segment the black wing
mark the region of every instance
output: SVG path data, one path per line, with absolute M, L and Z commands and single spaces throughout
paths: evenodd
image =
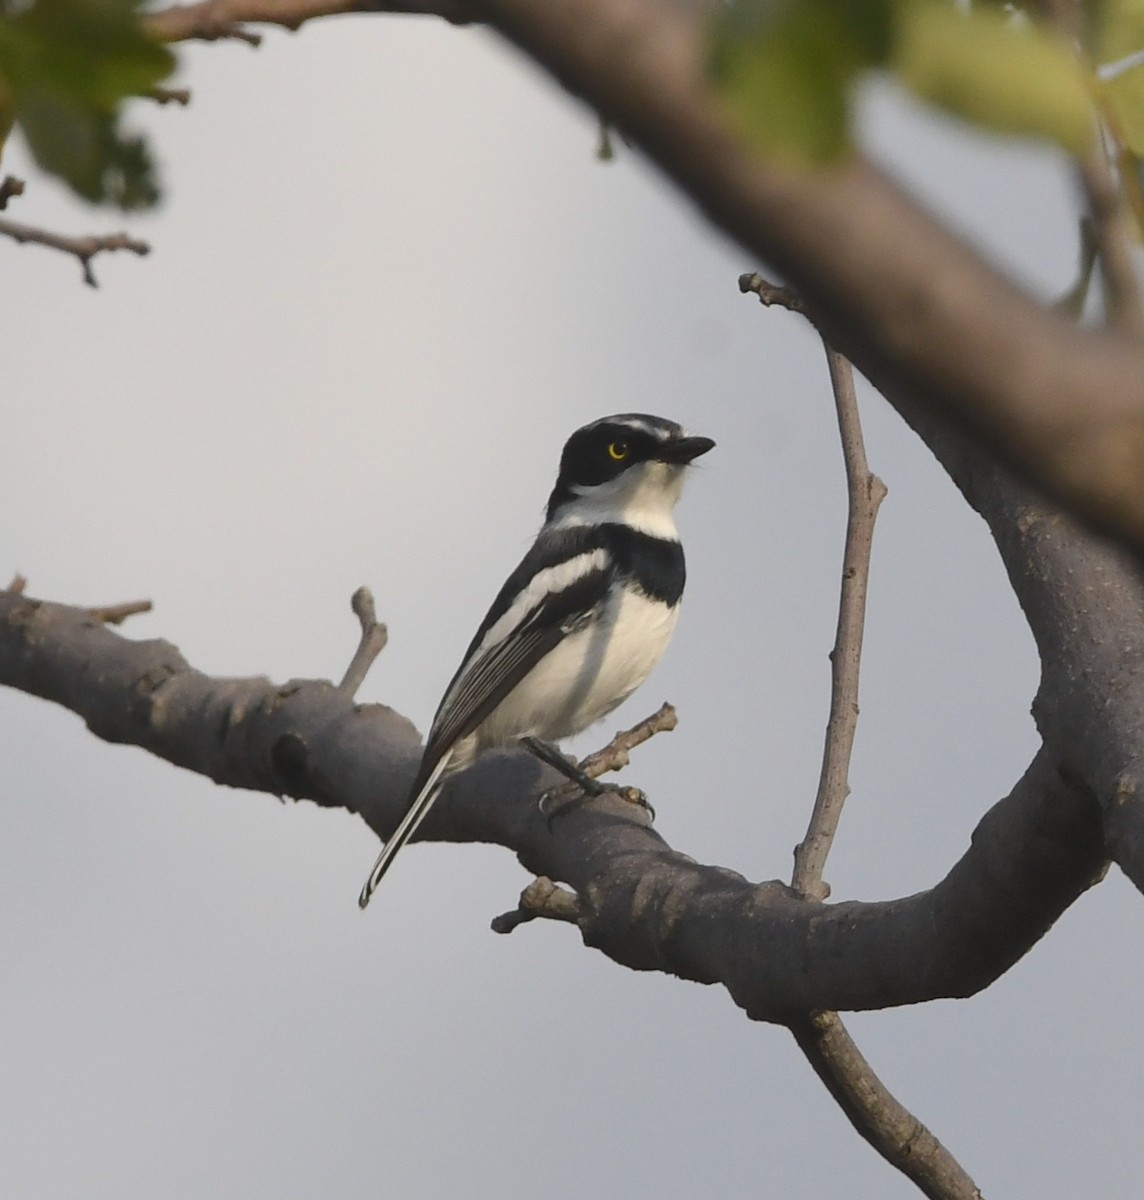
M 482 623 L 435 716 L 413 791 L 414 796 L 452 746 L 475 730 L 525 676 L 571 632 L 583 625 L 607 595 L 614 567 L 611 557 L 589 530 L 578 528 L 541 535 L 505 584 Z M 572 569 L 569 577 L 556 577 L 553 588 L 538 595 L 536 604 L 522 612 L 518 623 L 490 646 L 480 649 L 489 632 L 533 581 L 547 571 L 559 572 L 564 563 Z

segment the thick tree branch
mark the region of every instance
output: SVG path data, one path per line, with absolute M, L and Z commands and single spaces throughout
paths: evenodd
M 366 6 L 341 0 L 209 0 L 160 11 L 149 18 L 151 28 L 164 39 L 230 36 L 245 20 L 295 27 L 310 18 L 352 11 L 432 12 L 459 23 L 479 13 L 634 140 L 723 228 L 789 279 L 812 306 L 827 338 L 866 374 L 889 380 L 905 402 L 945 413 L 1033 481 L 1084 517 L 1144 550 L 1144 411 L 1144 350 L 1131 338 L 1106 331 L 1088 331 L 1037 305 L 930 218 L 882 174 L 859 158 L 829 172 L 791 172 L 759 159 L 732 130 L 704 77 L 705 46 L 700 14 L 649 0 L 576 0 L 539 5 L 527 0 L 412 0 Z M 885 255 L 886 229 L 894 229 L 895 254 Z
M 563 817 L 550 831 L 535 800 L 559 778 L 528 754 L 489 754 L 449 784 L 423 829 L 427 840 L 486 841 L 511 847 L 530 873 L 569 884 L 581 899 L 579 926 L 584 940 L 624 965 L 723 985 L 752 1018 L 782 1021 L 814 1009 L 866 1009 L 974 993 L 1011 966 L 1095 878 L 1103 861 L 1098 811 L 1086 792 L 1062 779 L 1049 754 L 1040 754 L 1016 788 L 983 818 L 964 857 L 932 891 L 890 902 L 819 905 L 802 900 L 780 883 L 752 884 L 730 871 L 701 865 L 673 850 L 647 824 L 631 820 L 624 802 L 603 798 Z M 0 681 L 77 711 L 97 737 L 136 745 L 224 784 L 302 798 L 359 812 L 384 837 L 397 825 L 421 748 L 415 731 L 405 717 L 381 705 L 360 706 L 328 682 L 212 679 L 190 668 L 170 643 L 129 641 L 81 610 L 0 593 Z
M 1058 770 L 1090 792 L 1101 805 L 1106 852 L 1144 892 L 1144 584 L 1136 557 L 1076 524 L 984 455 L 961 431 L 897 394 L 897 407 L 945 468 L 968 502 L 986 520 L 1039 650 L 1042 672 L 1033 710 L 1039 730 L 1058 757 Z M 872 382 L 892 390 L 892 382 L 876 378 Z
M 163 38 L 224 36 L 245 21 L 276 23 L 292 29 L 312 17 L 366 11 L 435 13 L 458 23 L 477 16 L 502 32 L 645 150 L 718 225 L 781 273 L 805 298 L 828 340 L 870 377 L 879 379 L 894 404 L 943 413 L 1071 510 L 1122 538 L 1139 553 L 1144 548 L 1144 400 L 1144 347 L 1117 332 L 1083 330 L 1060 314 L 1040 307 L 938 224 L 881 173 L 856 155 L 844 166 L 820 172 L 791 171 L 760 159 L 732 129 L 703 72 L 706 50 L 701 11 L 650 0 L 565 0 L 560 4 L 536 4 L 528 0 L 403 0 L 366 6 L 339 0 L 206 0 L 153 13 L 149 26 Z M 885 254 L 885 230 L 894 229 L 894 255 Z
M 541 6 L 528 0 L 481 0 L 486 18 L 639 144 L 715 222 L 783 275 L 804 296 L 828 340 L 868 375 L 890 381 L 907 403 L 944 413 L 1008 462 L 1085 517 L 1144 549 L 1144 351 L 1134 339 L 1106 331 L 1088 331 L 1040 307 L 938 225 L 881 173 L 857 157 L 839 168 L 815 173 L 787 171 L 757 158 L 731 129 L 703 74 L 704 40 L 699 17 L 651 0 L 575 0 Z M 894 254 L 886 254 L 886 230 L 893 230 Z

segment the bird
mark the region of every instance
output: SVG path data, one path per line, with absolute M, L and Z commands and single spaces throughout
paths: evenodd
M 685 562 L 673 515 L 690 465 L 716 445 L 712 438 L 692 435 L 674 421 L 648 414 L 628 413 L 602 417 L 573 432 L 565 444 L 543 524 L 530 549 L 497 594 L 442 698 L 428 735 L 403 818 L 383 848 L 358 898 L 363 910 L 397 854 L 427 815 L 447 778 L 472 764 L 485 751 L 518 743 L 595 793 L 608 789 L 585 776 L 552 744 L 586 729 L 609 714 L 644 682 L 665 651 L 675 626 L 685 582 Z

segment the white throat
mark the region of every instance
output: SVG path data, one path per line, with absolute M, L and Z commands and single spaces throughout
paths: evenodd
M 679 540 L 674 518 L 674 508 L 681 495 L 686 470 L 685 466 L 652 461 L 633 466 L 614 479 L 601 484 L 576 489 L 576 497 L 559 508 L 552 521 L 554 527 L 608 523 L 622 524 L 655 537 L 670 540 Z

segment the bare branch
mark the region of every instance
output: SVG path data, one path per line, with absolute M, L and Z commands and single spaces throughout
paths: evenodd
M 831 704 L 816 799 L 806 836 L 796 849 L 792 886 L 801 894 L 824 900 L 831 890 L 822 881 L 822 874 L 849 789 L 848 771 L 859 711 L 858 690 L 868 577 L 874 525 L 886 488 L 880 479 L 868 470 L 851 367 L 844 357 L 825 344 L 842 443 L 848 494 L 848 514 L 836 640 L 830 656 L 832 676 Z
M 192 94 L 189 88 L 156 87 L 140 94 L 145 98 L 150 99 L 163 106 L 173 103 L 186 108 L 191 102 Z
M 363 586 L 356 590 L 351 599 L 351 607 L 361 624 L 361 635 L 359 643 L 343 678 L 338 686 L 340 690 L 350 697 L 355 695 L 373 663 L 387 644 L 388 636 L 387 626 L 376 621 L 374 598 L 369 588 Z
M 678 726 L 678 719 L 675 708 L 666 701 L 656 712 L 630 728 L 616 733 L 606 746 L 584 758 L 579 764 L 579 769 L 592 778 L 597 778 L 603 774 L 620 770 L 630 764 L 630 751 L 646 742 L 658 733 L 672 731 Z
M 143 23 L 155 36 L 165 41 L 239 39 L 255 47 L 261 43 L 261 36 L 246 29 L 246 24 L 268 24 L 294 32 L 307 21 L 323 17 L 374 12 L 383 13 L 436 15 L 454 24 L 465 24 L 473 19 L 473 8 L 462 0 L 200 0 L 200 2 L 162 9 L 146 17 Z
M 964 856 L 933 890 L 890 902 L 824 905 L 803 900 L 779 882 L 754 884 L 723 868 L 703 866 L 671 848 L 651 826 L 630 820 L 630 805 L 604 797 L 561 818 L 551 831 L 536 802 L 560 777 L 527 753 L 490 753 L 449 781 L 421 831 L 425 840 L 490 841 L 513 849 L 529 874 L 566 883 L 583 905 L 578 924 L 584 941 L 623 965 L 723 985 L 751 1018 L 785 1023 L 809 1011 L 877 1008 L 978 991 L 1011 966 L 1098 875 L 1104 858 L 1099 810 L 1089 792 L 1061 778 L 1054 755 L 1045 749 L 1010 794 L 982 819 Z M 329 682 L 210 678 L 192 669 L 168 642 L 128 640 L 81 610 L 0 593 L 0 682 L 46 698 L 80 713 L 93 733 L 109 741 L 133 744 L 227 785 L 298 797 L 360 813 L 381 836 L 390 835 L 402 816 L 422 748 L 411 722 L 383 705 L 359 705 Z
M 738 281 L 740 291 L 745 294 L 754 292 L 765 307 L 778 306 L 805 316 L 810 316 L 805 303 L 795 290 L 784 286 L 773 284 L 758 273 L 741 274 Z
M 263 22 L 293 28 L 311 18 L 347 12 L 419 12 L 461 24 L 479 14 L 642 147 L 716 223 L 797 287 L 826 336 L 899 408 L 945 412 L 958 426 L 1084 519 L 1144 553 L 1144 364 L 1138 339 L 1084 329 L 1021 292 L 858 155 L 831 171 L 795 171 L 759 157 L 733 129 L 706 76 L 706 37 L 701 6 L 664 5 L 656 0 L 565 0 L 559 5 L 522 0 L 481 0 L 479 7 L 453 0 L 204 0 L 155 12 L 147 22 L 162 39 L 247 35 L 236 22 Z M 895 230 L 895 254 L 885 256 L 885 229 Z
M 99 285 L 91 268 L 91 261 L 98 253 L 125 250 L 141 256 L 147 255 L 150 251 L 150 244 L 134 238 L 123 232 L 109 235 L 71 236 L 62 235 L 0 218 L 0 233 L 12 238 L 18 243 L 38 244 L 76 256 L 81 264 L 84 280 L 91 288 Z
M 502 914 L 492 920 L 491 929 L 496 933 L 509 934 L 521 925 L 538 918 L 543 918 L 577 924 L 581 910 L 581 905 L 576 894 L 560 887 L 547 877 L 541 876 L 528 885 L 521 894 L 517 909 Z
M 848 772 L 859 711 L 859 681 L 871 547 L 875 521 L 887 488 L 868 466 L 850 363 L 824 341 L 843 453 L 848 499 L 848 510 L 838 622 L 831 658 L 832 676 L 831 701 L 818 788 L 807 834 L 796 849 L 792 885 L 799 894 L 822 901 L 831 893 L 821 876 L 849 790 Z M 818 1012 L 793 1019 L 788 1025 L 799 1047 L 857 1131 L 885 1160 L 912 1180 L 933 1200 L 981 1200 L 975 1184 L 944 1145 L 889 1092 L 857 1047 L 836 1012 Z M 757 275 L 740 277 L 740 289 L 757 292 L 762 302 L 802 308 L 798 297 L 788 289 L 778 289 Z
M 879 1080 L 850 1037 L 836 1013 L 820 1013 L 790 1026 L 801 1049 L 855 1128 L 885 1158 L 918 1186 L 924 1195 L 934 1200 L 982 1200 L 978 1187 L 932 1133 L 893 1097 Z
M 7 174 L 0 182 L 0 211 L 4 210 L 11 198 L 23 195 L 25 188 L 24 181 Z
M 1144 550 L 1144 348 L 1133 338 L 1085 329 L 1038 304 L 934 220 L 859 154 L 827 171 L 797 171 L 758 156 L 733 129 L 706 76 L 706 38 L 701 11 L 651 0 L 567 0 L 559 5 L 522 0 L 482 0 L 483 16 L 596 110 L 605 112 L 717 223 L 800 292 L 830 343 L 847 357 L 897 406 L 946 413 L 960 428 L 1086 519 Z M 885 254 L 887 230 L 894 230 L 894 254 Z

